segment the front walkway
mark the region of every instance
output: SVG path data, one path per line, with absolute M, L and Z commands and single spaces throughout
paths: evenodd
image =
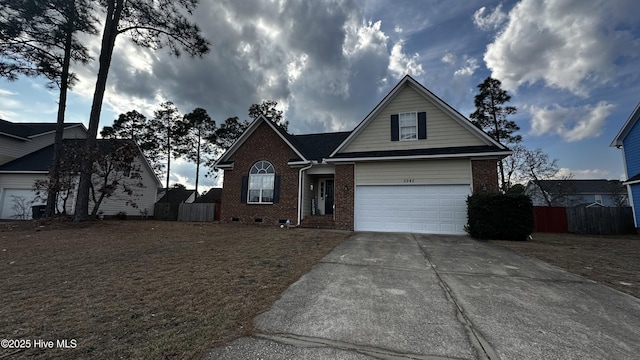
M 358 233 L 338 246 L 307 274 L 289 288 L 268 312 L 256 317 L 255 324 L 259 332 L 255 336 L 238 339 L 225 347 L 213 349 L 206 359 L 517 359 L 634 359 L 640 351 L 640 300 L 534 259 L 461 236 L 366 233 Z

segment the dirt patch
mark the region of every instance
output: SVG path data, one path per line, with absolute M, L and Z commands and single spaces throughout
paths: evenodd
M 0 310 L 0 339 L 32 340 L 29 348 L 14 354 L 10 358 L 104 358 L 179 359 L 202 358 L 208 349 L 218 344 L 252 332 L 252 318 L 270 307 L 283 291 L 349 235 L 349 233 L 299 229 L 281 229 L 277 227 L 148 221 L 114 221 L 78 225 L 70 223 L 0 223 L 0 292 L 2 299 Z M 35 340 L 53 341 L 66 340 L 70 349 L 51 349 L 35 348 Z M 11 354 L 17 350 L 0 348 L 0 357 Z
M 532 240 L 524 241 L 505 241 L 491 240 L 490 242 L 539 259 L 562 268 L 570 272 L 580 275 L 636 297 L 640 298 L 640 236 L 635 235 L 606 236 L 546 233 L 535 233 Z

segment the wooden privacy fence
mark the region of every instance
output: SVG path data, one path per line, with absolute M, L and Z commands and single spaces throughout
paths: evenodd
M 635 233 L 635 228 L 633 217 L 633 213 L 631 207 L 581 207 L 534 207 L 534 215 L 535 221 L 534 232 L 555 232 L 559 233 L 566 232 L 582 234 L 596 234 L 601 235 Z
M 154 218 L 159 220 L 163 220 L 174 221 L 178 218 L 179 206 L 178 204 L 164 203 L 156 203 L 154 206 Z
M 204 221 L 209 222 L 215 220 L 216 208 L 217 204 L 213 203 L 180 203 L 179 208 L 177 219 L 179 221 Z
M 587 234 L 616 234 L 635 233 L 635 228 L 633 217 L 633 213 L 631 207 L 592 207 L 588 208 L 580 207 L 571 207 L 566 209 L 568 227 L 568 231 L 572 233 Z
M 567 216 L 566 209 L 563 207 L 534 207 L 534 220 L 535 218 L 534 232 L 538 232 L 566 233 L 568 231 Z

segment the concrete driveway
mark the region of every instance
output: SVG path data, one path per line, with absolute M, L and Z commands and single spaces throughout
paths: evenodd
M 463 236 L 369 233 L 358 233 L 337 247 L 309 272 L 290 287 L 269 311 L 258 316 L 254 321 L 259 333 L 254 336 L 239 339 L 224 347 L 213 349 L 205 359 L 637 359 L 640 353 L 640 300 L 534 259 Z

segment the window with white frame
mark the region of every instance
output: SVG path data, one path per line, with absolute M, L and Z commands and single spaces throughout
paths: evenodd
M 252 166 L 249 176 L 248 191 L 248 203 L 273 203 L 274 193 L 275 173 L 273 165 L 266 161 L 260 161 Z
M 410 112 L 406 113 L 399 113 L 399 133 L 401 141 L 411 140 L 415 140 L 418 138 L 417 133 L 418 133 L 417 114 L 416 112 Z

